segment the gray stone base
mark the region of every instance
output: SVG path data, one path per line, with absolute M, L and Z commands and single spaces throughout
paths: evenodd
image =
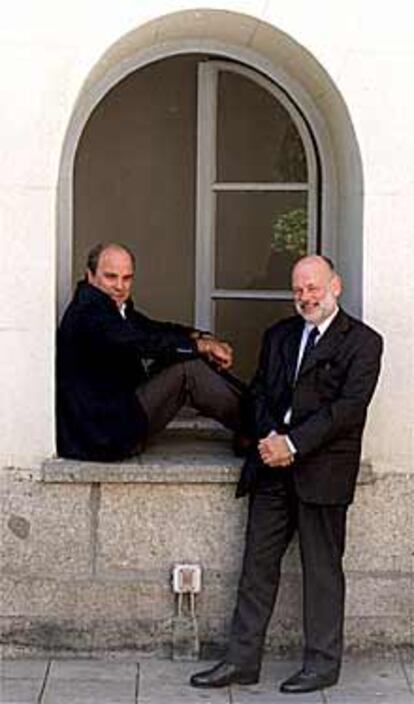
M 75 653 L 130 650 L 167 655 L 171 654 L 175 603 L 171 588 L 171 567 L 178 562 L 197 562 L 203 566 L 203 588 L 195 603 L 202 657 L 216 656 L 223 650 L 234 602 L 243 546 L 247 502 L 233 499 L 240 462 L 232 456 L 226 443 L 218 438 L 195 445 L 156 447 L 138 461 L 112 465 L 51 461 L 44 465 L 40 480 L 30 479 L 15 470 L 2 470 L 3 508 L 1 518 L 1 639 L 10 655 L 14 652 Z M 413 643 L 413 593 L 412 536 L 413 477 L 392 473 L 379 475 L 365 470 L 357 490 L 356 501 L 350 511 L 346 560 L 347 582 L 346 640 L 348 649 L 366 649 Z M 298 650 L 301 641 L 300 606 L 300 573 L 296 545 L 292 545 L 286 558 L 280 596 L 268 633 L 267 648 L 274 655 Z

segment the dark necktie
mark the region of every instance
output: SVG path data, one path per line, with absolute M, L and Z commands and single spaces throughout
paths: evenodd
M 305 347 L 302 357 L 299 369 L 299 372 L 303 367 L 312 350 L 314 349 L 315 345 L 316 339 L 320 333 L 316 326 L 311 329 L 311 330 L 308 336 Z

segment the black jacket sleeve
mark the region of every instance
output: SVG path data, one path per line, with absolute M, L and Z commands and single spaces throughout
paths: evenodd
M 155 321 L 134 310 L 129 311 L 125 319 L 107 306 L 101 306 L 97 316 L 96 311 L 89 311 L 85 308 L 81 317 L 80 326 L 81 334 L 91 338 L 95 344 L 103 344 L 106 348 L 117 347 L 133 347 L 141 357 L 157 358 L 166 356 L 166 354 L 189 358 L 196 355 L 197 348 L 190 336 L 192 329 L 178 324 Z

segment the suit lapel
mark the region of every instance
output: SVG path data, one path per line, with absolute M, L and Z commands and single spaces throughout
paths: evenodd
M 344 334 L 346 334 L 350 326 L 350 321 L 348 317 L 341 308 L 336 316 L 313 350 L 312 350 L 299 371 L 299 377 L 311 370 L 319 361 L 331 358 L 336 349 L 342 344 Z

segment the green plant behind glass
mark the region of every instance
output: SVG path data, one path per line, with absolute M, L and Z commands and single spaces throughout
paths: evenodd
M 287 252 L 299 257 L 307 255 L 307 215 L 304 208 L 298 208 L 282 214 L 274 221 L 273 226 L 271 249 L 275 252 Z

